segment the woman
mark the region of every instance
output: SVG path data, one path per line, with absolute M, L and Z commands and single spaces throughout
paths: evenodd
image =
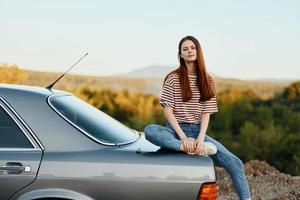
M 146 139 L 158 146 L 197 155 L 210 155 L 222 165 L 230 175 L 236 190 L 240 199 L 251 199 L 251 195 L 244 171 L 244 166 L 240 159 L 227 150 L 224 146 L 206 134 L 207 129 L 209 122 L 210 114 L 214 113 L 218 111 L 213 81 L 206 71 L 204 60 L 200 44 L 197 39 L 192 36 L 186 36 L 179 42 L 178 57 L 180 61 L 180 67 L 169 73 L 165 79 L 161 96 L 160 103 L 164 109 L 165 116 L 168 122 L 165 127 L 153 124 L 147 126 L 144 131 Z

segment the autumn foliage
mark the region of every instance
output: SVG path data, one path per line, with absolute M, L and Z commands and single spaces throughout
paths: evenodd
M 0 83 L 20 83 L 27 78 L 27 74 L 23 70 L 19 69 L 17 65 L 9 65 L 4 63 L 0 65 Z

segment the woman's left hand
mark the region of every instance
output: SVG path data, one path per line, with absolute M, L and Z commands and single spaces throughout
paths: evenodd
M 196 140 L 196 145 L 195 152 L 194 150 L 195 155 L 204 155 L 205 154 L 205 150 L 204 143 L 203 141 Z

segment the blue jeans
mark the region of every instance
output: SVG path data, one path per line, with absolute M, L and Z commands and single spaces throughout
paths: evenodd
M 217 148 L 217 154 L 211 156 L 214 160 L 218 161 L 221 166 L 225 168 L 225 169 L 230 175 L 232 179 L 235 188 L 240 199 L 244 199 L 251 198 L 251 196 L 247 180 L 244 171 L 244 167 L 242 161 L 228 150 L 220 143 L 212 138 L 206 135 L 204 141 L 213 143 Z M 174 150 L 178 152 L 182 143 L 178 136 L 171 126 L 168 124 L 165 126 L 166 127 L 154 124 L 151 124 L 145 127 L 144 132 L 146 139 L 152 143 L 158 146 Z M 196 139 L 200 131 L 200 124 L 180 123 L 179 124 L 181 128 L 187 137 L 191 137 Z

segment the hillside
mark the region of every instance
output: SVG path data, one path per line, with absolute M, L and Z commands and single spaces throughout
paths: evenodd
M 60 80 L 54 87 L 58 89 L 73 90 L 82 87 L 87 87 L 93 90 L 105 90 L 107 89 L 115 91 L 126 90 L 133 92 L 138 92 L 156 94 L 156 88 L 160 88 L 160 79 L 156 80 L 148 80 L 141 78 L 112 77 L 106 77 L 86 76 L 80 75 L 68 74 Z M 56 80 L 61 74 L 60 73 L 42 72 L 23 70 L 27 74 L 27 78 L 22 81 L 21 84 L 40 86 L 45 87 Z
M 160 93 L 163 80 L 162 78 L 137 78 L 118 76 L 107 77 L 87 76 L 67 74 L 54 88 L 70 90 L 82 87 L 88 86 L 90 89 L 101 90 L 109 89 L 114 91 L 127 90 L 131 92 L 138 92 L 152 94 L 158 96 Z M 268 99 L 281 92 L 291 82 L 281 82 L 259 81 L 249 81 L 234 79 L 226 79 L 218 77 L 214 77 L 217 92 L 220 93 L 230 89 L 237 89 L 243 91 L 251 90 L 257 94 L 261 99 Z M 41 86 L 47 86 L 57 78 L 61 75 L 58 73 L 42 72 L 23 70 L 27 75 L 26 78 L 21 81 L 21 84 Z

